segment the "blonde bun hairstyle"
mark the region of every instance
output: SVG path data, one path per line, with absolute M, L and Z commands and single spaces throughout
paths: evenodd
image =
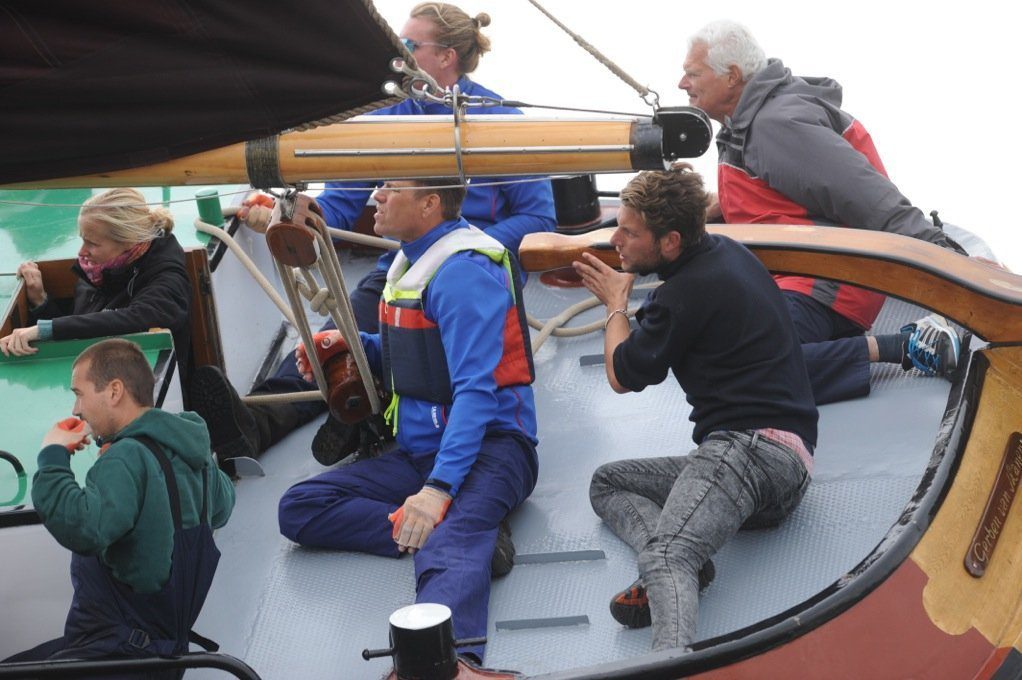
M 426 19 L 434 25 L 434 41 L 438 43 L 454 49 L 459 56 L 459 70 L 461 74 L 471 73 L 477 68 L 480 57 L 491 49 L 491 43 L 488 37 L 482 34 L 480 29 L 490 25 L 491 19 L 487 13 L 479 13 L 473 18 L 456 6 L 448 3 L 432 2 L 424 2 L 415 6 L 410 13 L 410 17 Z

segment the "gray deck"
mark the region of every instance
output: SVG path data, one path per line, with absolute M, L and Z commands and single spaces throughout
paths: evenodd
M 533 496 L 510 518 L 520 561 L 511 574 L 492 585 L 486 665 L 534 674 L 641 655 L 649 649 L 649 630 L 626 630 L 610 619 L 608 598 L 635 578 L 635 555 L 605 528 L 589 507 L 587 490 L 591 471 L 604 462 L 625 457 L 685 453 L 692 448 L 688 405 L 673 378 L 640 394 L 615 395 L 606 384 L 602 365 L 579 366 L 579 356 L 602 354 L 602 334 L 572 339 L 550 338 L 536 356 L 536 397 L 540 422 L 540 479 Z M 230 523 L 215 536 L 224 556 L 196 630 L 219 641 L 223 651 L 245 660 L 268 680 L 382 677 L 389 668 L 389 660 L 362 661 L 361 649 L 387 646 L 389 613 L 414 600 L 412 561 L 298 548 L 277 533 L 276 502 L 289 485 L 324 470 L 308 453 L 319 420 L 293 433 L 261 458 L 267 475 L 238 482 L 236 507 Z M 777 530 L 743 532 L 716 556 L 717 579 L 702 598 L 698 636 L 703 639 L 732 631 L 798 604 L 837 580 L 871 551 L 889 529 L 914 491 L 929 458 L 950 383 L 889 367 L 874 372 L 871 397 L 822 407 L 814 482 L 794 515 Z M 5 530 L 0 631 L 0 658 L 59 634 L 71 595 L 67 574 L 69 555 L 39 526 Z M 214 277 L 232 379 L 244 390 L 259 361 L 239 358 L 238 335 L 254 315 L 265 325 L 273 310 L 253 312 L 251 284 L 225 264 Z M 583 291 L 546 288 L 533 276 L 525 290 L 527 309 L 544 319 L 585 296 Z M 887 333 L 925 312 L 890 300 L 875 329 Z M 345 261 L 346 278 L 353 283 L 373 262 L 372 257 Z M 573 321 L 577 325 L 603 316 L 598 308 Z M 214 671 L 195 671 L 186 677 L 224 678 Z M 266 347 L 248 346 L 243 352 L 260 356 Z
M 589 506 L 587 491 L 591 471 L 606 461 L 627 457 L 688 452 L 692 446 L 687 402 L 672 378 L 639 394 L 616 395 L 607 387 L 602 365 L 580 367 L 579 356 L 603 353 L 601 333 L 574 339 L 551 338 L 536 356 L 541 472 L 535 493 L 510 519 L 520 562 L 510 575 L 493 583 L 486 665 L 534 674 L 640 655 L 650 648 L 649 630 L 626 630 L 612 620 L 606 607 L 610 596 L 635 578 L 635 554 L 604 527 Z M 891 367 L 875 371 L 871 397 L 822 408 L 814 482 L 800 508 L 776 530 L 743 532 L 716 556 L 717 579 L 702 598 L 698 636 L 703 639 L 732 631 L 793 606 L 825 588 L 857 564 L 885 535 L 914 491 L 929 458 L 950 384 Z M 324 469 L 308 453 L 319 420 L 291 435 L 262 458 L 268 476 L 238 484 L 238 503 L 230 524 L 216 535 L 224 555 L 214 587 L 197 629 L 221 642 L 224 651 L 243 658 L 265 678 L 378 678 L 389 669 L 388 660 L 362 661 L 361 649 L 388 645 L 388 614 L 414 599 L 412 561 L 298 548 L 276 533 L 276 501 L 288 486 Z M 583 291 L 548 289 L 534 276 L 525 290 L 529 312 L 544 319 L 585 296 Z M 889 331 L 924 314 L 922 310 L 891 300 L 878 321 L 877 331 Z M 345 266 L 349 279 L 367 265 L 362 259 Z M 601 310 L 592 310 L 572 324 L 599 318 Z

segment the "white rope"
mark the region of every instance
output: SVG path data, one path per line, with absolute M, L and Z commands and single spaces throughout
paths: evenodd
M 302 391 L 304 392 L 284 393 L 267 393 L 248 395 L 241 398 L 245 403 L 250 405 L 261 404 L 286 403 L 313 401 L 322 401 L 324 398 L 320 391 Z
M 290 323 L 294 326 L 295 320 L 291 309 L 268 280 L 230 234 L 218 227 L 204 222 L 199 218 L 195 218 L 193 223 L 196 230 L 218 238 L 231 250 L 249 273 Z M 224 208 L 224 216 L 234 215 L 238 209 L 234 207 Z
M 374 247 L 386 250 L 398 250 L 401 244 L 397 241 L 340 229 L 329 227 L 326 229 L 331 237 L 360 245 Z
M 557 315 L 545 321 L 527 314 L 527 320 L 530 327 L 540 331 L 532 342 L 532 350 L 535 355 L 549 336 L 560 337 L 577 337 L 605 329 L 605 321 L 599 320 L 582 326 L 567 328 L 562 326 L 579 314 L 603 303 L 597 297 L 592 296 L 570 306 Z M 636 285 L 633 289 L 638 290 L 653 289 L 661 284 L 657 282 Z M 635 315 L 634 310 L 627 310 L 626 315 L 629 319 Z
M 284 285 L 295 319 L 294 325 L 297 329 L 304 345 L 310 351 L 306 353 L 311 366 L 315 382 L 319 389 L 321 397 L 324 402 L 329 402 L 329 396 L 327 392 L 327 383 L 324 370 L 315 348 L 314 339 L 296 283 L 295 268 L 285 265 L 274 257 L 274 263 Z

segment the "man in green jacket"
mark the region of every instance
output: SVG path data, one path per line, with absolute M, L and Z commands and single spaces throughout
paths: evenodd
M 75 590 L 63 637 L 7 660 L 20 661 L 59 658 L 136 657 L 177 655 L 187 650 L 189 633 L 208 591 L 219 556 L 210 530 L 226 524 L 234 505 L 234 489 L 228 477 L 213 463 L 206 424 L 194 413 L 171 414 L 153 407 L 154 375 L 144 354 L 133 342 L 113 338 L 91 346 L 79 355 L 72 367 L 71 388 L 76 398 L 72 417 L 54 425 L 44 438 L 32 489 L 33 503 L 48 530 L 60 544 L 72 551 L 71 574 Z M 99 457 L 88 473 L 84 488 L 77 483 L 70 466 L 70 457 L 88 443 L 91 434 L 101 446 Z

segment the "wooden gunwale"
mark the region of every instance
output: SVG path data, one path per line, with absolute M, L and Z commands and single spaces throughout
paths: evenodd
M 772 272 L 820 277 L 851 283 L 909 301 L 948 317 L 992 344 L 1022 344 L 1022 276 L 913 238 L 871 230 L 795 225 L 753 225 L 710 225 L 708 231 L 731 237 L 749 247 Z M 541 271 L 567 266 L 586 249 L 613 267 L 620 264 L 616 251 L 606 246 L 614 229 L 607 228 L 575 236 L 548 233 L 527 235 L 520 250 L 521 265 L 525 271 Z

